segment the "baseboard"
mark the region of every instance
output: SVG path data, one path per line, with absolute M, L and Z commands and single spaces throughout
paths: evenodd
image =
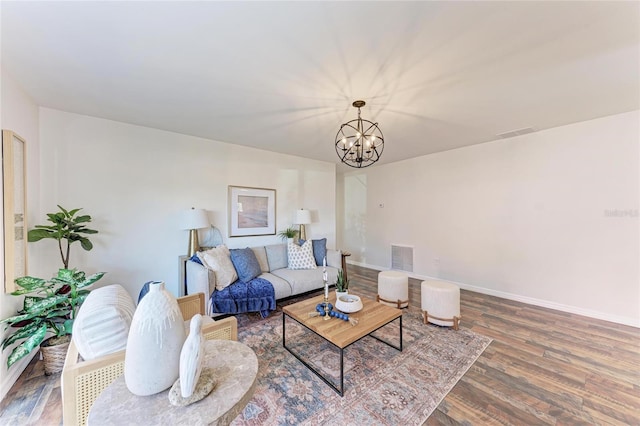
M 479 293 L 502 298 L 541 307 L 584 316 L 592 318 L 629 326 L 640 328 L 640 318 L 624 317 L 587 309 L 575 306 L 562 304 L 554 302 L 491 289 L 480 287 L 458 282 L 447 280 L 456 284 L 463 289 Z M 379 270 L 389 270 L 389 268 L 376 265 L 372 265 L 360 262 L 352 261 L 348 261 L 349 264 Z M 437 279 L 439 278 L 406 272 L 410 277 L 423 280 L 428 279 Z
M 26 368 L 35 355 L 39 353 L 38 348 L 24 358 L 19 361 L 15 364 L 7 371 L 7 374 L 2 381 L 0 388 L 0 400 L 1 402 L 11 389 L 19 377 Z

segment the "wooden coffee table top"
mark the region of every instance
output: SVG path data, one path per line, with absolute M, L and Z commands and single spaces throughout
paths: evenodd
M 379 303 L 374 300 L 362 297 L 363 309 L 355 313 L 348 314 L 350 318 L 358 319 L 358 324 L 353 326 L 347 321 L 335 318 L 326 321 L 321 316 L 309 318 L 308 314 L 315 311 L 316 305 L 323 302 L 325 298 L 322 295 L 283 307 L 283 312 L 340 348 L 344 348 L 402 315 L 402 311 Z M 336 299 L 334 291 L 329 298 L 329 302 L 335 306 Z

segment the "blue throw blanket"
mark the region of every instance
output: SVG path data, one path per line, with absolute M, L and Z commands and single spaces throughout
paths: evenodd
M 270 282 L 262 278 L 255 278 L 246 283 L 239 280 L 222 290 L 217 290 L 212 293 L 211 298 L 212 312 L 233 314 L 251 312 L 260 312 L 262 318 L 266 318 L 270 313 L 276 309 L 276 304 L 274 288 Z

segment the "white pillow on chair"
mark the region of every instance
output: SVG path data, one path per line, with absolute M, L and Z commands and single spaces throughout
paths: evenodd
M 72 336 L 74 343 L 83 359 L 88 360 L 112 353 L 126 348 L 129 330 L 135 309 L 135 303 L 127 291 L 120 284 L 115 284 L 93 290 L 81 306 L 74 321 Z

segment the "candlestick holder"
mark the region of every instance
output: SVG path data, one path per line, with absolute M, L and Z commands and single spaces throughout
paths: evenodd
M 324 295 L 324 310 L 325 314 L 324 316 L 324 320 L 327 321 L 331 318 L 329 313 L 331 309 L 329 307 L 329 291 L 327 274 L 326 269 L 326 256 L 323 260 L 323 273 Z

